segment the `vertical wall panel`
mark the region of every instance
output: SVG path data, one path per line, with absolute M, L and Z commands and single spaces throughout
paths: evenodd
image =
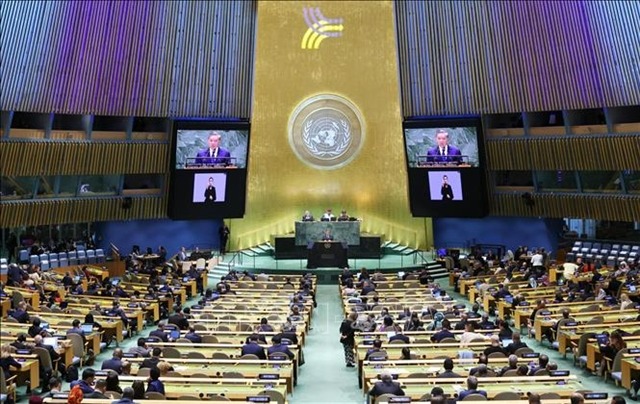
M 403 111 L 405 116 L 470 113 L 493 113 L 584 108 L 639 104 L 640 97 L 640 1 L 591 1 L 576 0 L 572 1 L 395 1 L 397 24 Z
M 134 1 L 18 1 L 3 1 L 3 60 L 0 109 L 19 111 L 141 116 L 178 116 L 236 118 L 250 118 L 252 72 L 254 48 L 255 1 L 172 1 L 168 2 Z

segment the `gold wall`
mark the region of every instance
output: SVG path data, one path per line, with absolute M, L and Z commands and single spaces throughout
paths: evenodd
M 407 181 L 403 147 L 393 6 L 389 1 L 363 2 L 337 2 L 331 1 L 307 3 L 284 1 L 258 2 L 257 37 L 254 73 L 254 97 L 248 180 L 247 210 L 244 219 L 231 220 L 232 248 L 244 248 L 269 240 L 272 235 L 292 232 L 295 220 L 308 208 L 317 218 L 327 206 L 335 210 L 347 209 L 350 214 L 362 218 L 362 231 L 383 235 L 385 239 L 423 248 L 430 247 L 432 238 L 431 219 L 413 219 L 409 211 Z M 297 105 L 307 98 L 320 93 L 331 93 L 344 97 L 357 106 L 362 114 L 366 128 L 365 140 L 360 152 L 350 164 L 336 170 L 319 170 L 303 164 L 289 147 L 287 127 L 290 116 Z M 304 6 L 318 7 L 326 18 L 343 18 L 342 37 L 325 39 L 317 50 L 301 49 L 301 40 L 307 28 L 303 15 Z

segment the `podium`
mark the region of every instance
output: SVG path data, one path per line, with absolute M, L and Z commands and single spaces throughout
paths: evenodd
M 307 269 L 313 269 L 323 267 L 343 268 L 348 266 L 347 251 L 347 245 L 341 242 L 331 241 L 315 241 L 308 251 Z

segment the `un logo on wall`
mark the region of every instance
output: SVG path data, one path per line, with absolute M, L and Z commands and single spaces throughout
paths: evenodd
M 347 165 L 354 159 L 360 150 L 364 140 L 365 132 L 364 122 L 360 113 L 356 106 L 346 99 L 332 94 L 321 94 L 307 99 L 298 105 L 290 117 L 288 127 L 289 142 L 292 149 L 298 158 L 307 165 L 320 169 L 336 169 Z

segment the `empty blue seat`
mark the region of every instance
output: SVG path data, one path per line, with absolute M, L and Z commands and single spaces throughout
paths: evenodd
M 96 262 L 101 263 L 105 262 L 105 257 L 104 250 L 102 249 L 98 249 L 94 252 L 96 252 Z
M 49 261 L 51 261 L 51 259 L 58 259 L 58 254 L 56 253 L 49 253 Z
M 72 251 L 68 253 L 68 255 L 69 265 L 73 266 L 78 264 L 77 253 L 76 251 Z
M 22 263 L 27 263 L 29 260 L 29 252 L 26 250 L 20 250 L 19 253 L 19 262 Z
M 49 258 L 48 254 L 44 253 L 42 254 L 40 254 L 39 259 L 41 261 L 46 260 L 50 259 Z
M 582 247 L 583 248 L 591 249 L 590 248 L 592 247 L 592 243 L 590 242 L 583 242 Z
M 0 265 L 4 265 L 8 264 L 8 262 L 6 258 L 0 258 Z
M 95 251 L 93 250 L 86 250 L 86 252 L 87 262 L 90 264 L 95 264 L 96 262 L 96 258 Z
M 68 260 L 65 256 L 65 258 L 60 258 L 59 261 L 59 267 L 63 268 L 69 266 Z
M 40 267 L 42 271 L 48 271 L 50 268 L 49 261 L 47 260 L 42 260 L 40 263 Z
M 87 259 L 86 252 L 83 250 L 79 251 L 77 251 L 77 264 L 81 264 L 79 265 L 85 264 L 87 263 Z
M 68 257 L 67 253 L 65 252 L 60 252 L 58 255 L 58 259 L 60 260 L 64 258 L 67 259 Z
M 30 255 L 29 263 L 32 265 L 38 265 L 40 261 L 38 255 Z
M 58 260 L 57 258 L 53 258 L 49 260 L 50 268 L 53 269 L 58 268 L 59 264 L 58 265 Z

